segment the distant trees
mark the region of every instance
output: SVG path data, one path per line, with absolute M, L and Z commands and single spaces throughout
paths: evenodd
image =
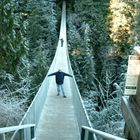
M 127 0 L 122 1 L 118 0 L 111 0 L 110 3 L 110 8 L 109 6 L 110 13 L 108 17 L 109 18 L 109 22 L 110 38 L 113 40 L 114 44 L 114 53 L 117 55 L 122 55 L 129 54 L 131 47 L 132 44 L 134 44 L 134 37 L 133 39 L 134 33 L 133 27 L 135 11 L 134 3 L 125 1 Z M 116 6 L 117 4 L 117 8 Z
M 56 11 L 57 9 L 55 1 L 40 0 L 42 1 L 30 0 L 31 1 L 23 0 L 18 1 L 14 0 L 1 0 L 0 5 L 0 57 L 1 55 L 0 62 L 0 92 L 1 96 L 0 101 L 1 111 L 0 120 L 0 126 L 12 125 L 18 123 L 23 115 L 26 109 L 35 95 L 39 87 L 41 82 L 42 82 L 52 60 L 55 50 L 57 39 L 57 32 L 56 27 L 58 15 L 56 17 Z
M 79 68 L 82 76 L 84 77 L 89 77 L 92 79 L 90 80 L 87 79 L 86 81 L 79 78 L 82 81 L 88 83 L 86 84 L 85 85 L 84 82 L 82 87 L 80 83 L 80 89 L 83 90 L 87 88 L 87 84 L 88 86 L 89 84 L 90 90 L 95 88 L 94 87 L 95 77 L 100 81 L 102 78 L 102 70 L 104 66 L 105 58 L 107 57 L 108 51 L 111 45 L 109 35 L 107 28 L 106 19 L 108 11 L 108 5 L 106 1 L 102 4 L 101 2 L 94 2 L 90 0 L 86 0 L 88 1 L 79 1 L 81 2 L 76 1 L 74 6 L 75 8 L 75 21 L 73 18 L 71 21 L 73 25 L 77 31 L 74 31 L 79 33 L 79 36 L 75 35 L 75 39 L 71 40 L 72 37 L 70 37 L 70 41 L 74 41 L 71 44 L 71 48 L 75 48 L 71 51 L 73 52 L 73 50 L 78 48 L 76 47 L 77 45 L 79 49 L 84 51 L 79 51 L 79 55 L 75 56 L 73 60 L 72 58 L 72 62 L 75 59 L 79 59 L 81 56 L 86 66 L 84 67 Z M 78 36 L 80 41 L 76 41 L 76 40 Z M 71 32 L 71 26 L 69 23 L 69 27 Z M 83 53 L 85 54 L 85 57 L 82 57 Z M 84 71 L 85 68 L 89 71 Z M 78 61 L 74 62 L 80 63 L 82 63 Z M 80 43 L 78 45 L 75 43 Z
M 55 12 L 56 7 L 55 2 L 50 2 L 45 0 L 39 1 L 37 1 L 31 0 L 28 6 L 28 10 L 30 11 L 30 15 L 28 19 L 27 34 L 29 47 L 28 56 L 30 63 L 32 64 L 30 68 L 30 74 L 33 78 L 32 83 L 33 87 L 34 85 L 38 85 L 41 82 L 45 75 L 51 63 L 53 56 L 55 52 L 56 43 L 58 38 L 57 33 L 56 26 L 57 22 L 56 15 L 56 10 Z
M 24 32 L 24 21 L 22 17 L 22 10 L 17 9 L 20 8 L 20 3 L 13 0 L 2 0 L 0 3 L 0 55 L 1 56 L 0 61 L 0 91 L 1 97 L 0 101 L 1 111 L 0 119 L 2 124 L 0 125 L 9 125 L 13 123 L 15 119 L 16 121 L 22 116 L 24 112 L 20 107 L 24 104 L 25 98 L 23 97 L 25 97 L 24 93 L 22 93 L 21 85 L 20 81 L 22 81 L 19 76 L 19 75 L 18 71 L 17 73 L 18 67 L 22 62 L 22 58 L 25 56 L 27 49 L 25 45 Z M 8 112 L 7 108 L 11 109 Z M 19 99 L 24 99 L 24 100 L 20 101 Z M 13 114 L 14 111 L 18 113 Z M 21 96 L 20 92 L 21 93 L 23 94 Z M 18 104 L 16 103 L 19 102 Z
M 0 3 L 0 46 L 1 44 L 0 51 L 1 58 L 0 61 L 0 69 L 2 73 L 4 70 L 13 74 L 15 74 L 17 65 L 20 61 L 20 59 L 24 54 L 26 50 L 23 39 L 23 32 L 22 32 L 24 29 L 22 21 L 21 11 L 20 10 L 17 14 L 18 2 L 14 3 L 14 1 L 10 0 L 2 0 Z
M 68 40 L 70 51 L 71 61 L 78 85 L 84 100 L 91 120 L 95 128 L 112 133 L 114 133 L 118 135 L 122 135 L 121 130 L 123 126 L 123 118 L 121 112 L 120 105 L 124 87 L 126 68 L 127 70 L 127 56 L 131 53 L 132 47 L 134 43 L 134 27 L 133 29 L 135 8 L 133 6 L 134 2 L 129 2 L 125 0 L 122 1 L 118 0 L 106 0 L 104 1 L 100 0 L 96 1 L 88 0 L 76 0 L 73 4 L 74 9 L 70 8 L 68 19 Z

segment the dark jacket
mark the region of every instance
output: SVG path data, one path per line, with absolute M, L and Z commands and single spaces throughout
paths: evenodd
M 72 75 L 70 75 L 61 71 L 57 71 L 57 72 L 50 74 L 47 76 L 51 76 L 55 75 L 55 79 L 57 84 L 60 85 L 64 83 L 64 76 L 67 76 L 72 77 Z

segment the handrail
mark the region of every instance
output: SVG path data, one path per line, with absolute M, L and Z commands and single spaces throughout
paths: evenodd
M 98 135 L 101 136 L 101 137 L 106 139 L 109 140 L 127 140 L 127 139 L 116 136 L 113 135 L 102 131 L 91 128 L 86 126 L 82 126 L 81 139 L 82 140 L 94 140 L 92 137 L 92 136 L 95 132 L 96 136 Z
M 13 131 L 27 128 L 31 127 L 35 127 L 35 124 L 28 124 L 26 125 L 11 126 L 9 127 L 0 128 L 0 134 L 9 132 Z
M 30 137 L 29 135 L 30 139 L 34 138 L 35 134 L 34 136 L 35 131 L 34 130 L 35 124 L 27 124 L 29 125 L 24 125 L 12 126 L 8 127 L 0 128 L 0 136 L 3 136 L 1 137 L 0 138 L 0 140 L 6 140 L 5 135 L 5 133 L 10 133 L 8 132 L 23 130 L 29 128 L 30 128 Z M 21 131 L 20 134 L 20 139 L 23 135 L 24 131 Z

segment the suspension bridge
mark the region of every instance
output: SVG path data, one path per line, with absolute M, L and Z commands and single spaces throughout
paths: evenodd
M 6 135 L 8 133 L 13 132 L 9 140 L 99 140 L 103 139 L 110 140 L 125 140 L 125 139 L 94 129 L 93 129 L 89 119 L 86 111 L 75 80 L 74 76 L 71 78 L 65 77 L 64 88 L 67 98 L 63 98 L 63 96 L 57 96 L 57 88 L 55 82 L 55 77 L 47 77 L 50 73 L 58 71 L 60 69 L 65 72 L 73 75 L 73 71 L 72 70 L 68 52 L 67 44 L 66 21 L 66 1 L 63 1 L 62 10 L 61 23 L 60 30 L 59 39 L 55 55 L 49 70 L 36 95 L 23 118 L 18 126 L 14 126 L 2 128 L 0 128 L 0 140 L 7 140 Z M 61 40 L 59 40 L 63 38 L 63 46 L 61 46 Z M 100 136 L 100 138 L 97 137 Z

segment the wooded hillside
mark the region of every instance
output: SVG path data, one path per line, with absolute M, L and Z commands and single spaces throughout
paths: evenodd
M 121 97 L 123 93 L 125 81 L 125 77 L 127 66 L 127 60 L 129 55 L 134 53 L 133 48 L 134 46 L 139 45 L 140 35 L 140 9 L 140 3 L 135 0 L 130 1 L 124 0 L 69 0 L 67 3 L 67 31 L 69 52 L 72 66 L 79 88 L 89 115 L 94 127 L 98 129 L 119 135 L 123 135 L 120 130 L 123 128 L 123 119 L 120 108 Z M 47 72 L 52 61 L 54 55 L 58 40 L 61 15 L 61 9 L 62 1 L 56 0 L 52 1 L 44 0 L 39 1 L 37 0 L 29 0 L 31 1 L 23 0 L 18 1 L 16 0 L 1 0 L 0 5 L 0 75 L 0 105 L 1 113 L 0 117 L 1 127 L 16 124 L 20 121 L 27 108 L 35 95 Z

